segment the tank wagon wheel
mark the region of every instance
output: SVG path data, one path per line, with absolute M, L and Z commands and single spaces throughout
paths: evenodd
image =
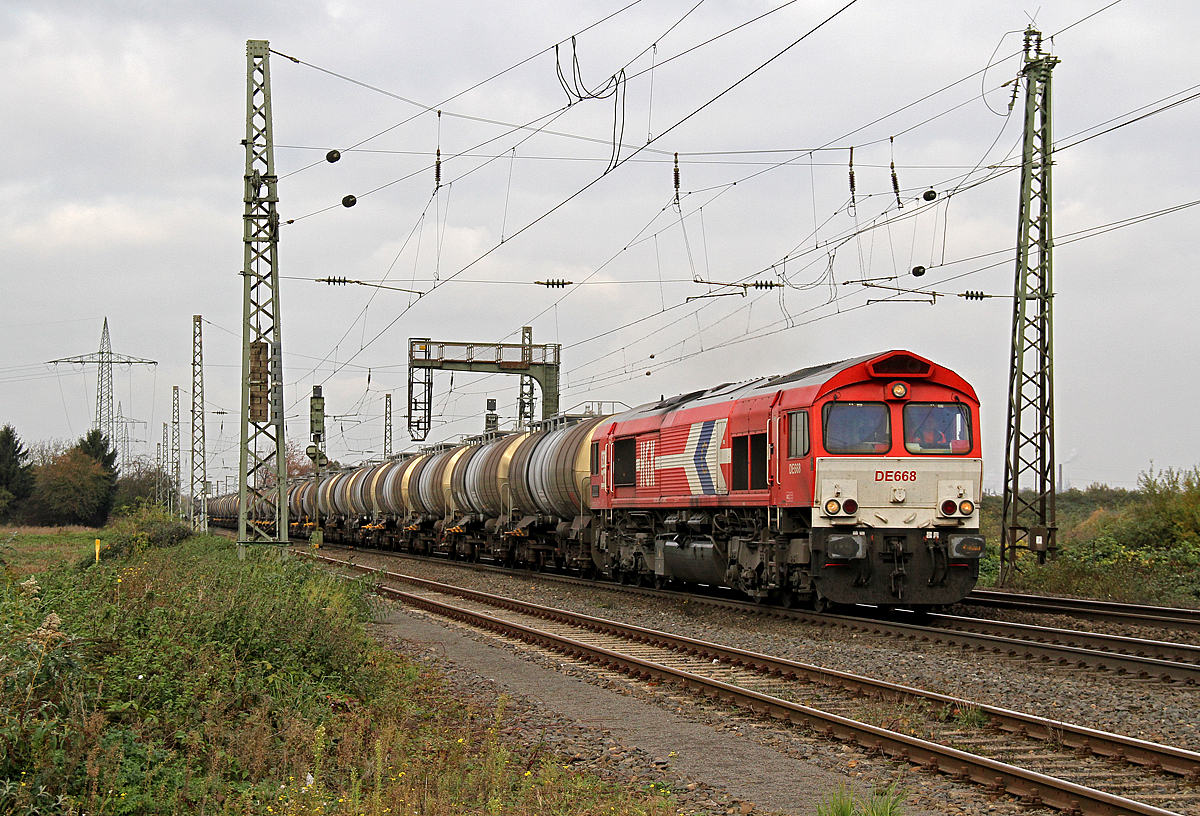
M 779 606 L 786 609 L 790 609 L 796 606 L 796 601 L 797 601 L 795 593 L 789 590 L 780 590 L 777 601 Z
M 655 589 L 662 590 L 666 588 L 670 581 L 670 580 L 667 576 L 659 575 L 655 575 L 653 579 L 653 584 Z

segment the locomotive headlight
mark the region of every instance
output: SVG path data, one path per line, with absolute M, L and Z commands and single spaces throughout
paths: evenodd
M 969 500 L 965 499 L 959 502 L 958 509 L 962 515 L 967 516 L 971 515 L 975 509 L 974 503 Z
M 856 500 L 852 498 L 846 498 L 842 505 L 842 511 L 848 515 L 853 515 L 857 513 L 858 509 L 858 504 Z
M 958 502 L 953 499 L 945 499 L 940 506 L 941 514 L 944 516 L 953 516 L 958 512 L 959 508 Z
M 951 535 L 949 539 L 949 553 L 952 558 L 978 558 L 983 556 L 985 544 L 983 536 L 965 535 Z
M 890 391 L 893 398 L 902 399 L 908 395 L 908 387 L 906 383 L 900 382 L 895 382 L 890 387 Z
M 831 516 L 836 515 L 841 511 L 842 507 L 841 503 L 836 499 L 831 498 L 826 501 L 824 505 L 824 510 L 826 514 Z
M 847 560 L 852 559 L 860 559 L 866 557 L 866 541 L 864 536 L 858 535 L 833 535 L 826 541 L 826 551 L 831 558 Z

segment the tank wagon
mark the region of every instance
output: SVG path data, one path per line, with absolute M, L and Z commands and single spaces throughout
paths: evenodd
M 759 601 L 810 604 L 819 609 L 835 604 L 931 607 L 955 603 L 974 587 L 985 542 L 978 530 L 982 469 L 978 398 L 970 385 L 955 373 L 909 351 L 895 350 L 746 382 L 728 383 L 646 404 L 620 414 L 562 416 L 517 433 L 502 433 L 429 449 L 394 461 L 347 470 L 289 486 L 289 516 L 300 535 L 319 517 L 326 540 L 538 569 L 553 568 L 630 583 L 730 586 Z M 237 496 L 212 501 L 210 515 L 236 520 Z

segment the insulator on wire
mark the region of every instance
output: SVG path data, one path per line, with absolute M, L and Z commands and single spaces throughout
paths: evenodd
M 438 148 L 436 152 L 435 167 L 435 189 L 440 188 L 441 184 L 441 159 L 440 148 Z
M 975 291 L 969 290 L 963 293 L 962 297 L 967 300 L 983 300 L 992 296 L 986 294 L 981 291 Z
M 680 188 L 680 172 L 678 160 L 678 154 L 677 151 L 674 155 L 674 181 L 675 203 L 679 204 Z
M 900 195 L 900 188 L 894 162 L 894 153 L 890 162 L 891 176 L 892 184 L 898 207 L 898 209 L 903 209 L 903 204 Z M 894 137 L 890 137 L 890 143 L 894 144 Z
M 756 289 L 768 289 L 781 287 L 783 284 L 776 281 L 761 280 L 753 282 L 752 286 Z
M 573 281 L 562 279 L 549 279 L 545 281 L 534 281 L 535 284 L 544 286 L 548 288 L 565 288 L 565 287 L 573 284 Z
M 317 282 L 323 282 L 335 285 L 346 285 L 351 282 L 346 277 L 335 277 L 331 276 L 331 277 L 321 279 L 317 279 Z
M 849 150 L 849 184 L 851 196 L 851 207 L 856 206 L 856 190 L 855 175 L 853 167 L 853 146 L 851 146 Z

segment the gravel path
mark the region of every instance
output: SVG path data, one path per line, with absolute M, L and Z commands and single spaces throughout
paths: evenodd
M 669 785 L 680 798 L 681 813 L 815 813 L 817 803 L 840 784 L 852 784 L 862 796 L 898 780 L 911 792 L 905 813 L 1027 813 L 1008 798 L 994 799 L 975 789 L 873 757 L 847 746 L 818 739 L 796 729 L 741 716 L 685 696 L 670 701 L 631 682 L 526 653 L 411 610 L 394 611 L 378 630 L 421 658 L 441 662 L 462 693 L 486 702 L 502 692 L 514 701 L 509 730 L 519 740 L 539 734 L 563 756 L 612 778 L 643 784 L 656 781 Z M 901 642 L 679 601 L 626 595 L 600 587 L 574 587 L 527 576 L 468 571 L 455 566 L 355 551 L 354 562 L 644 626 L 867 675 L 1200 751 L 1200 689 L 1042 665 L 944 647 Z

